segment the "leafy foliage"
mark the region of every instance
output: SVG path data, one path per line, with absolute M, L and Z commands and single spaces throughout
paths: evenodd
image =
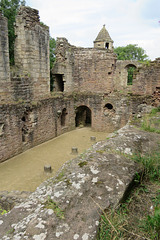
M 55 61 L 55 54 L 56 40 L 54 38 L 50 37 L 50 43 L 49 41 L 50 51 L 50 68 L 51 70 Z
M 117 54 L 118 60 L 135 60 L 142 61 L 142 62 L 146 60 L 148 60 L 148 56 L 145 54 L 145 50 L 142 48 L 137 46 L 139 45 L 136 44 L 130 44 L 126 46 L 125 47 L 121 46 L 114 49 L 115 53 Z
M 1 0 L 0 3 L 0 9 L 5 17 L 8 19 L 8 26 L 9 44 L 9 48 L 10 64 L 13 65 L 14 65 L 14 50 L 15 34 L 14 27 L 15 19 L 17 12 L 18 9 L 20 5 L 25 5 L 25 0 Z

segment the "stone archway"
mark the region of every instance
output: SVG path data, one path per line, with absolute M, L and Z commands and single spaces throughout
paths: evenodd
M 84 106 L 81 106 L 77 107 L 76 111 L 75 124 L 76 127 L 81 126 L 91 126 L 91 111 L 88 107 L 83 105 Z

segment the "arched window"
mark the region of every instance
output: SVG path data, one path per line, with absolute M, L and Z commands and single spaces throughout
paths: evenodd
M 131 64 L 127 65 L 126 68 L 128 73 L 127 80 L 127 85 L 132 85 L 133 81 L 133 76 L 136 69 L 136 66 Z

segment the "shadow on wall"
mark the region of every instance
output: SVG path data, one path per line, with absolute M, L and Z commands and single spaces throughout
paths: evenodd
M 61 118 L 61 125 L 63 128 L 66 124 L 66 117 L 68 113 L 67 112 L 66 108 L 65 107 L 62 111 Z
M 79 108 L 78 106 L 76 110 L 75 125 L 76 127 L 81 126 L 91 126 L 91 110 L 86 106 L 79 106 Z

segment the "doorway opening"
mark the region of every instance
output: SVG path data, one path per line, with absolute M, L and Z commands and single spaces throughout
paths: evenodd
M 76 113 L 75 122 L 76 127 L 81 126 L 91 126 L 91 110 L 86 106 L 80 106 L 76 109 Z

